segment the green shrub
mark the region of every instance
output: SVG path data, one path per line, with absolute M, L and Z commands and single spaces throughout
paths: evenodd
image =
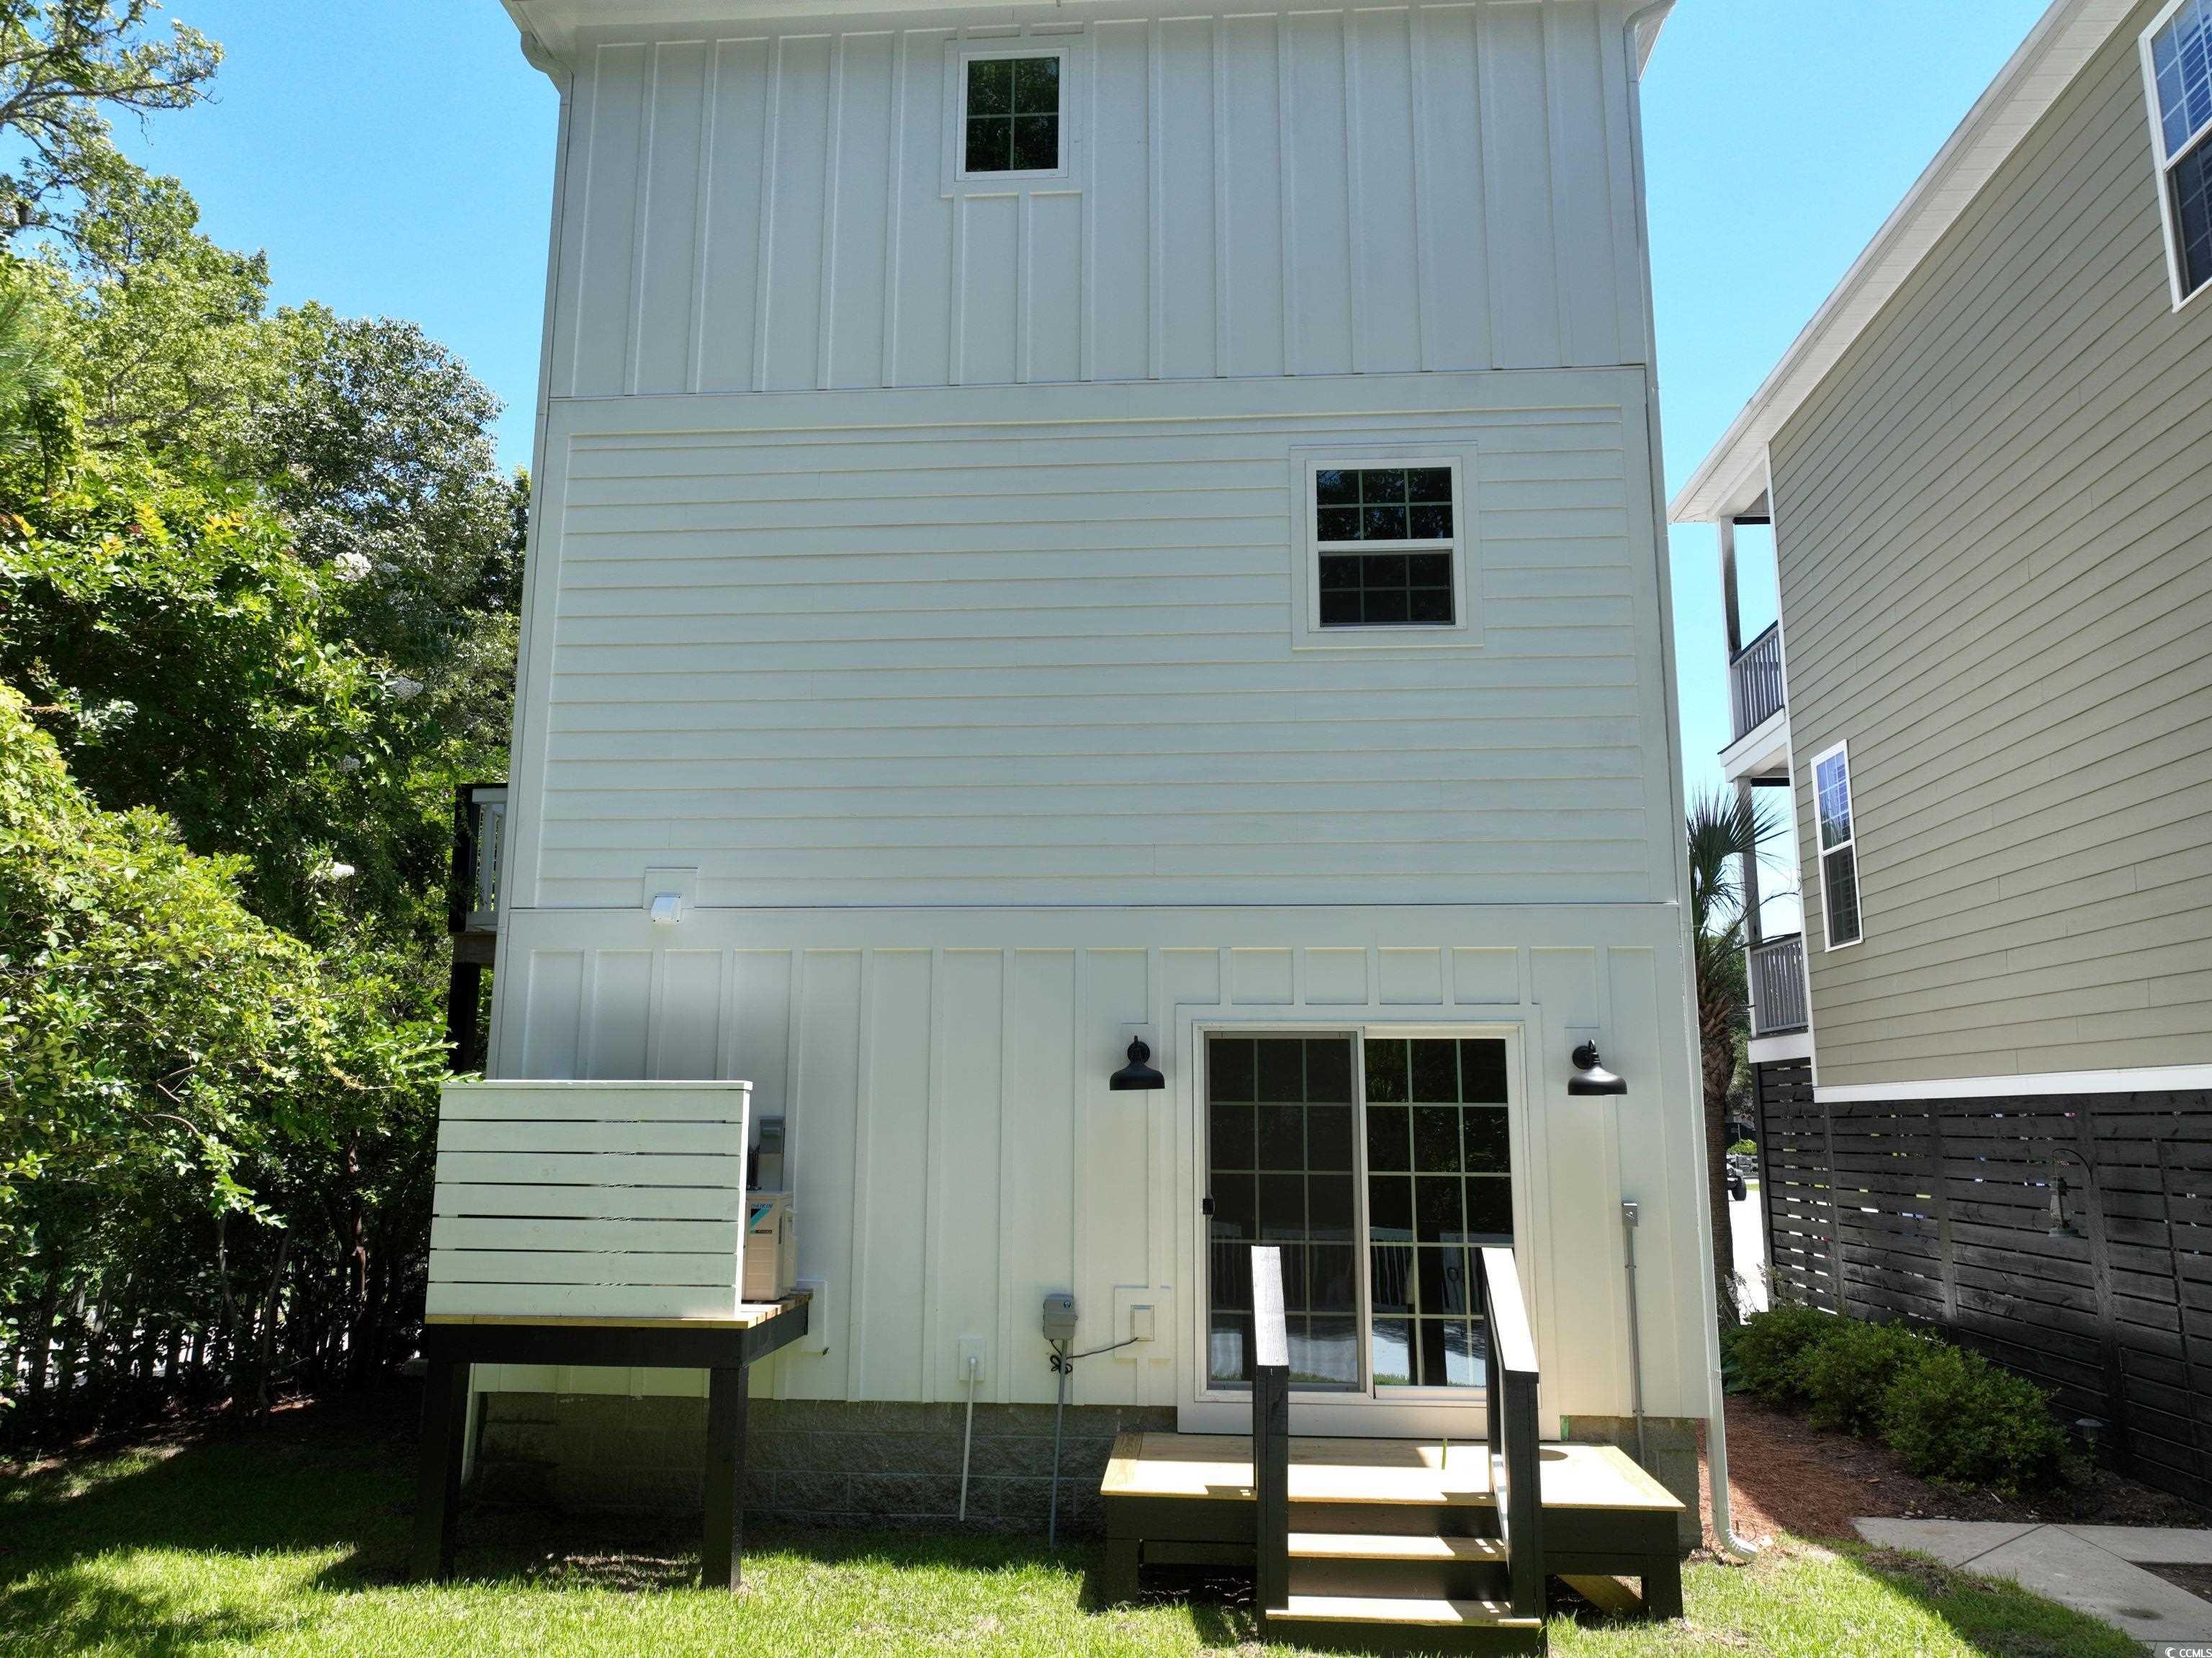
M 1752 1316 L 1733 1334 L 1729 1350 L 1737 1386 L 1771 1404 L 1795 1406 L 1807 1401 L 1804 1368 L 1808 1355 L 1851 1326 L 1850 1321 L 1811 1307 L 1784 1304 Z
M 1990 1485 L 2007 1494 L 2047 1486 L 2065 1476 L 2067 1448 L 2063 1432 L 2051 1416 L 2044 1389 L 1992 1365 L 1982 1356 L 1936 1342 L 1925 1342 L 1917 1360 L 1897 1372 L 1890 1383 L 1881 1415 L 1881 1435 L 1917 1476 Z
M 1882 1420 L 1887 1397 L 1897 1375 L 1920 1362 L 1936 1342 L 1900 1325 L 1878 1325 L 1840 1318 L 1834 1334 L 1802 1351 L 1796 1369 L 1812 1422 L 1820 1426 L 1856 1432 L 1874 1431 Z

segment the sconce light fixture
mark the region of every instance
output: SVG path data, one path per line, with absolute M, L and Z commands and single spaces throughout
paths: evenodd
M 2053 1238 L 2080 1239 L 2082 1235 L 2068 1215 L 2065 1197 L 2072 1188 L 2065 1178 L 2060 1159 L 2070 1156 L 2082 1164 L 2085 1186 L 2087 1181 L 2088 1166 L 2076 1153 L 2062 1149 L 2051 1154 L 2051 1224 L 2046 1234 Z
M 1127 1051 L 1128 1064 L 1111 1075 L 1109 1084 L 1109 1091 L 1142 1091 L 1164 1088 L 1164 1078 L 1162 1073 L 1149 1064 L 1151 1051 L 1147 1044 L 1140 1039 L 1132 1039 Z
M 1568 1093 L 1571 1095 L 1623 1095 L 1628 1091 L 1625 1079 L 1603 1067 L 1595 1042 L 1584 1041 L 1573 1051 L 1571 1060 L 1576 1069 L 1568 1083 Z

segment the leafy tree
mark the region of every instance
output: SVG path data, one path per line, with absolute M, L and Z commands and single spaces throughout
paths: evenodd
M 1773 817 L 1750 801 L 1716 790 L 1694 801 L 1686 822 L 1690 882 L 1690 907 L 1710 1202 L 1713 1220 L 1713 1271 L 1723 1320 L 1734 1325 L 1741 1315 L 1734 1267 L 1733 1226 L 1728 1190 L 1729 1103 L 1748 1026 L 1749 998 L 1747 972 L 1743 868 L 1774 827 Z
M 303 945 L 256 917 L 243 903 L 238 860 L 197 856 L 158 813 L 105 813 L 70 777 L 54 742 L 32 722 L 21 694 L 0 686 L 0 1259 L 9 1262 L 11 1303 L 28 1311 L 31 1391 L 45 1389 L 48 1334 L 72 1294 L 82 1324 L 87 1292 L 101 1314 L 84 1326 L 98 1337 L 119 1301 L 130 1310 L 125 1334 L 150 1327 L 148 1284 L 166 1285 L 170 1319 L 183 1315 L 194 1262 L 216 1304 L 198 1308 L 248 1361 L 251 1393 L 266 1379 L 277 1320 L 275 1301 L 301 1219 L 301 1177 L 373 1132 L 421 1139 L 439 1053 L 434 1026 L 396 1019 L 374 977 L 332 972 Z
M 0 238 L 27 229 L 70 237 L 76 231 L 75 204 L 121 162 L 110 141 L 109 115 L 118 110 L 140 114 L 186 107 L 204 99 L 221 58 L 220 48 L 196 30 L 173 21 L 165 38 L 152 28 L 157 0 L 0 0 L 0 129 L 15 140 L 23 155 L 17 170 L 0 174 Z

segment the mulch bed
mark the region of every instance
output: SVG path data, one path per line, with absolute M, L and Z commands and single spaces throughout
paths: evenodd
M 1735 1529 L 1751 1541 L 1784 1531 L 1805 1539 L 1852 1539 L 1852 1520 L 1865 1516 L 2203 1527 L 2212 1524 L 2212 1515 L 2176 1496 L 2106 1470 L 2094 1469 L 2079 1484 L 2027 1499 L 2007 1500 L 1981 1488 L 1949 1486 L 1917 1478 L 1881 1442 L 1814 1427 L 1802 1418 L 1740 1395 L 1728 1400 L 1729 1479 Z M 1709 1480 L 1703 1493 L 1706 1535 L 1712 1534 Z

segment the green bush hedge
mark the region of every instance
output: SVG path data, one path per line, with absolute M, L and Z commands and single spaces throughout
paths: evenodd
M 1734 1385 L 1773 1405 L 1808 1411 L 1819 1424 L 1882 1437 L 1920 1477 L 1989 1485 L 2008 1493 L 2045 1488 L 2068 1477 L 2069 1458 L 2065 1434 L 2051 1417 L 2045 1391 L 1934 1336 L 1897 1325 L 1874 1325 L 1802 1306 L 1782 1306 L 1753 1316 L 1729 1334 L 1726 1356 Z
M 1991 1485 L 2008 1493 L 2045 1487 L 2065 1477 L 2069 1448 L 2064 1432 L 2051 1417 L 2045 1392 L 2034 1383 L 1991 1365 L 1983 1356 L 1923 1338 L 1924 1351 L 1913 1364 L 1898 1373 L 1883 1399 L 1880 1425 L 1884 1438 L 1917 1475 Z
M 1754 1315 L 1729 1333 L 1727 1355 L 1736 1386 L 1770 1403 L 1793 1408 L 1808 1403 L 1803 1369 L 1808 1352 L 1834 1338 L 1849 1322 L 1811 1307 L 1783 1305 Z
M 1887 1399 L 1900 1375 L 1924 1360 L 1937 1344 L 1903 1326 L 1831 1319 L 1838 1327 L 1833 1336 L 1807 1349 L 1799 1361 L 1812 1421 L 1820 1426 L 1859 1433 L 1876 1431 L 1885 1417 Z

